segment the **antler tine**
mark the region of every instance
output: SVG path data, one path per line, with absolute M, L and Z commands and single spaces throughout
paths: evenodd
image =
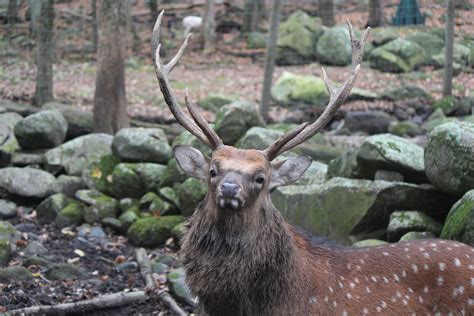
M 290 140 L 302 131 L 309 124 L 306 122 L 297 126 L 291 130 L 287 133 L 279 137 L 271 146 L 261 152 L 270 160 L 270 161 L 274 159 L 278 154 L 281 148 Z
M 160 52 L 161 44 L 159 39 L 161 23 L 164 12 L 164 9 L 159 15 L 156 21 L 153 29 L 151 42 L 152 54 L 152 58 L 154 62 L 155 70 L 161 91 L 168 106 L 173 115 L 180 124 L 191 133 L 197 137 L 208 146 L 212 148 L 212 144 L 197 124 L 186 115 L 181 109 L 170 88 L 168 77 L 169 74 L 176 65 L 182 56 L 187 45 L 190 33 L 186 38 L 178 51 L 168 64 L 164 65 L 160 57 Z
M 352 50 L 351 70 L 349 76 L 340 88 L 335 88 L 328 77 L 326 71 L 322 68 L 323 79 L 329 94 L 329 102 L 326 108 L 319 118 L 316 121 L 304 128 L 298 133 L 294 134 L 294 138 L 289 136 L 293 131 L 293 130 L 281 137 L 278 141 L 282 140 L 286 140 L 286 143 L 281 144 L 279 151 L 275 154 L 271 156 L 270 161 L 282 153 L 302 143 L 319 132 L 323 128 L 327 125 L 349 94 L 354 85 L 360 69 L 360 64 L 362 60 L 365 45 L 370 31 L 370 27 L 367 28 L 359 41 L 355 36 L 351 23 L 347 20 Z M 266 151 L 273 147 L 275 145 L 271 145 Z
M 189 94 L 189 91 L 186 87 L 185 94 L 185 102 L 188 109 L 192 117 L 196 123 L 201 129 L 206 136 L 210 143 L 213 149 L 219 148 L 223 145 L 222 141 L 215 131 L 213 130 L 202 116 L 198 111 L 196 106 L 191 98 Z

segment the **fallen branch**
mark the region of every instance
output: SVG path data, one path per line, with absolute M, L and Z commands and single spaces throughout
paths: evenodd
M 136 251 L 136 259 L 140 267 L 141 274 L 145 280 L 146 286 L 147 289 L 153 292 L 157 289 L 155 281 L 152 275 L 152 271 L 150 262 L 147 254 L 145 248 L 137 248 Z M 181 316 L 187 316 L 188 314 L 180 308 L 180 307 L 167 291 L 162 291 L 158 296 L 158 297 L 164 305 L 172 311 L 174 315 Z
M 75 313 L 82 313 L 90 311 L 112 308 L 145 301 L 150 297 L 143 291 L 137 291 L 135 292 L 121 292 L 97 297 L 89 300 L 85 300 L 77 302 L 54 305 L 35 306 L 9 311 L 4 314 L 9 316 L 18 315 L 31 315 L 54 314 L 62 314 L 74 312 Z

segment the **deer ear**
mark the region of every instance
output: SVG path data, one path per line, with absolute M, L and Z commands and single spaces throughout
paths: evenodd
M 207 175 L 209 167 L 209 163 L 207 158 L 198 150 L 192 147 L 181 145 L 179 145 L 173 148 L 174 156 L 182 170 L 190 176 L 203 180 L 207 180 Z
M 299 179 L 307 169 L 310 165 L 312 161 L 311 158 L 304 156 L 300 157 L 290 158 L 289 159 L 276 163 L 272 164 L 272 170 L 271 181 L 269 187 L 269 191 L 277 187 L 287 185 L 292 183 Z

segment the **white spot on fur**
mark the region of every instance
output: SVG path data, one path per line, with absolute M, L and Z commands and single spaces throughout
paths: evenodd
M 366 291 L 367 293 L 371 293 L 371 291 L 369 287 L 366 287 Z
M 365 306 L 363 310 L 363 314 L 367 315 L 368 314 L 368 310 Z
M 406 277 L 407 275 L 406 271 L 404 270 L 402 270 L 402 277 Z
M 372 281 L 376 283 L 377 282 L 377 278 L 374 276 L 371 277 Z
M 356 285 L 352 282 L 349 283 L 351 284 L 349 284 L 351 288 L 354 288 L 355 286 Z
M 352 298 L 352 295 L 349 293 L 347 293 L 346 296 L 349 300 L 350 299 Z
M 402 300 L 403 304 L 404 305 L 408 305 L 408 301 L 404 299 Z
M 429 253 L 424 253 L 424 257 L 426 258 L 430 258 L 430 257 Z
M 389 283 L 389 280 L 385 277 L 383 277 L 383 279 L 385 283 Z
M 388 252 L 384 252 L 382 253 L 384 256 L 388 256 L 390 254 Z
M 424 268 L 426 271 L 429 270 L 429 265 L 428 264 L 424 264 Z
M 461 267 L 461 262 L 459 258 L 455 258 L 454 261 L 455 266 L 459 267 L 460 265 Z
M 444 282 L 444 281 L 443 277 L 439 276 L 438 276 L 437 281 L 437 283 L 440 287 Z
M 423 288 L 423 292 L 425 293 L 428 293 L 429 291 L 428 286 L 426 286 Z
M 444 271 L 446 267 L 446 264 L 441 262 L 441 263 L 438 264 L 440 271 Z
M 418 268 L 416 264 L 412 264 L 412 266 L 411 266 L 414 273 L 417 273 L 418 272 Z
M 420 303 L 423 303 L 424 300 L 423 299 L 420 295 L 418 298 Z
M 332 287 L 330 286 L 328 287 L 330 292 L 333 293 L 334 291 Z

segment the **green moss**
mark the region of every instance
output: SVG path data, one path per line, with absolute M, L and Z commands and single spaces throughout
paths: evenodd
M 434 110 L 439 109 L 440 109 L 446 114 L 450 113 L 456 106 L 457 102 L 456 103 L 456 98 L 453 96 L 446 96 L 441 99 L 434 102 L 432 106 Z
M 299 103 L 297 102 L 315 105 L 320 105 L 324 104 L 328 101 L 329 96 L 323 80 L 319 77 L 306 75 L 298 75 L 288 72 L 284 72 L 280 78 L 276 82 L 272 90 L 272 97 L 278 102 L 284 105 L 290 105 L 294 102 Z
M 0 266 L 6 266 L 8 263 L 12 255 L 12 252 L 10 243 L 8 240 L 4 240 L 0 239 Z
M 128 229 L 138 218 L 138 214 L 133 210 L 129 210 L 120 215 L 119 219 L 125 229 Z
M 178 192 L 179 200 L 180 202 L 181 212 L 184 216 L 188 216 L 192 214 L 197 205 L 204 197 L 207 192 L 207 187 L 203 181 L 193 178 L 189 178 L 179 187 Z
M 130 163 L 119 163 L 114 169 L 112 174 L 113 180 L 113 187 L 115 196 L 136 198 L 140 198 L 143 194 L 145 190 L 144 185 L 139 177 L 135 171 L 135 165 Z
M 371 52 L 369 57 L 370 59 L 370 64 L 371 68 L 378 69 L 382 71 L 399 73 L 400 72 L 408 72 L 412 70 L 411 66 L 404 60 L 400 57 L 391 52 L 388 51 L 381 47 L 375 49 Z
M 458 240 L 469 244 L 473 247 L 474 243 L 474 239 L 471 238 L 474 236 L 474 189 L 466 193 L 451 209 L 445 222 L 445 224 L 441 233 L 440 238 Z
M 106 155 L 101 157 L 98 161 L 92 162 L 89 166 L 84 172 L 83 176 L 87 183 L 92 183 L 88 185 L 99 191 L 109 195 L 113 195 L 112 185 L 112 174 L 114 169 L 119 162 L 119 160 L 112 155 Z
M 0 221 L 0 240 L 10 240 L 14 239 L 18 237 L 19 233 L 15 228 L 13 225 L 8 222 L 4 221 Z
M 9 283 L 13 282 L 26 281 L 32 279 L 32 274 L 25 268 L 21 266 L 11 266 L 9 267 L 0 269 L 0 283 Z
M 84 217 L 84 205 L 74 202 L 68 205 L 63 209 L 59 212 L 55 220 L 56 225 L 61 228 L 72 225 L 78 225 L 82 224 L 84 220 L 83 215 Z
M 147 217 L 139 219 L 131 225 L 128 231 L 128 236 L 131 242 L 139 246 L 155 247 L 164 244 L 166 240 L 172 236 L 171 232 L 173 228 L 185 219 L 181 216 L 164 216 L 162 217 Z

